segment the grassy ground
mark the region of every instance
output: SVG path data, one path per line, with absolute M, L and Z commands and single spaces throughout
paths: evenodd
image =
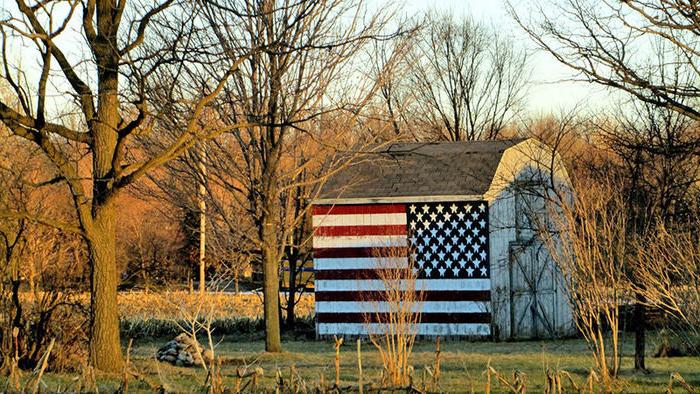
M 511 378 L 516 369 L 527 374 L 527 392 L 542 392 L 547 368 L 558 368 L 570 372 L 579 385 L 586 379 L 591 363 L 586 346 L 580 339 L 540 342 L 536 341 L 506 343 L 470 342 L 444 342 L 442 348 L 442 372 L 441 385 L 449 393 L 483 392 L 486 379 L 483 373 L 488 362 L 503 375 Z M 240 342 L 225 339 L 218 345 L 217 353 L 223 360 L 222 374 L 226 386 L 233 387 L 235 370 L 238 365 L 254 362 L 266 372 L 261 386 L 273 387 L 275 372 L 279 368 L 285 377 L 289 376 L 290 366 L 294 367 L 310 387 L 316 386 L 322 373 L 328 383 L 334 379 L 334 359 L 333 344 L 329 342 L 304 341 L 290 341 L 285 343 L 285 353 L 274 355 L 263 353 L 264 343 L 260 341 Z M 672 358 L 668 359 L 648 358 L 647 363 L 651 371 L 649 375 L 632 373 L 632 357 L 623 357 L 620 388 L 622 392 L 637 393 L 656 393 L 665 392 L 670 374 L 678 371 L 693 387 L 700 387 L 700 358 Z M 155 383 L 164 387 L 169 392 L 201 392 L 206 374 L 200 369 L 182 368 L 156 362 L 152 358 L 155 351 L 166 339 L 155 341 L 138 341 L 134 343 L 132 358 L 137 369 Z M 355 343 L 349 343 L 341 348 L 341 384 L 356 384 L 356 362 Z M 420 342 L 416 346 L 412 363 L 416 370 L 416 379 L 419 383 L 425 367 L 432 365 L 434 357 L 434 343 Z M 371 349 L 371 344 L 365 343 L 363 347 L 363 368 L 368 381 L 377 381 L 380 368 L 378 353 Z M 46 380 L 49 392 L 74 385 L 70 376 L 49 374 Z M 119 377 L 97 376 L 101 392 L 115 391 L 119 384 Z M 133 382 L 130 387 L 131 391 L 148 389 L 144 383 Z M 631 337 L 624 344 L 624 355 L 632 355 Z M 494 392 L 505 392 L 500 388 Z M 649 349 L 655 348 L 651 342 Z

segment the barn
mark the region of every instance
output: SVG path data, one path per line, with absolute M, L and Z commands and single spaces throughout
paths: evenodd
M 410 285 L 421 290 L 419 336 L 492 337 L 498 339 L 550 338 L 572 335 L 574 328 L 562 277 L 534 228 L 534 221 L 548 220 L 545 199 L 555 190 L 569 190 L 569 179 L 560 158 L 545 144 L 531 138 L 493 141 L 423 143 L 398 142 L 384 145 L 332 175 L 313 202 L 313 240 L 317 336 L 344 335 L 365 335 L 376 323 L 367 317 L 382 311 L 382 292 L 385 284 L 377 276 L 378 255 L 384 250 L 404 248 L 405 254 L 394 258 L 412 265 L 417 278 Z

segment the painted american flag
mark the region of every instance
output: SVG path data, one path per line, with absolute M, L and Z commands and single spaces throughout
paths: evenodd
M 416 289 L 405 290 L 421 292 L 419 335 L 489 335 L 491 319 L 490 308 L 490 278 L 488 230 L 488 204 L 483 201 L 455 202 L 448 201 L 396 204 L 346 205 L 315 205 L 313 213 L 315 291 L 318 335 L 348 334 L 354 335 L 367 333 L 368 325 L 367 320 L 389 310 L 388 305 L 382 305 L 384 285 L 378 270 L 390 266 L 407 267 L 410 263 L 417 278 L 415 282 Z

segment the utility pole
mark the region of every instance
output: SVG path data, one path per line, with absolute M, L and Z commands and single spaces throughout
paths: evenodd
M 197 193 L 199 213 L 199 290 L 201 294 L 204 294 L 206 290 L 206 278 L 205 280 L 206 264 L 205 260 L 206 254 L 206 199 L 206 190 L 207 170 L 206 166 L 207 156 L 205 145 L 202 141 L 199 145 L 199 151 L 197 157 L 197 168 L 198 172 L 197 176 L 198 184 L 198 189 Z

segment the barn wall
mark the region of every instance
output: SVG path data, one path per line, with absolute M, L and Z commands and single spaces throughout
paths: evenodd
M 492 198 L 489 202 L 489 208 L 490 216 L 489 220 L 490 234 L 490 255 L 492 290 L 493 334 L 500 339 L 506 339 L 510 337 L 510 291 L 509 268 L 509 245 L 515 238 L 515 224 L 514 220 L 515 200 L 513 195 L 508 189 L 504 189 L 499 195 Z

